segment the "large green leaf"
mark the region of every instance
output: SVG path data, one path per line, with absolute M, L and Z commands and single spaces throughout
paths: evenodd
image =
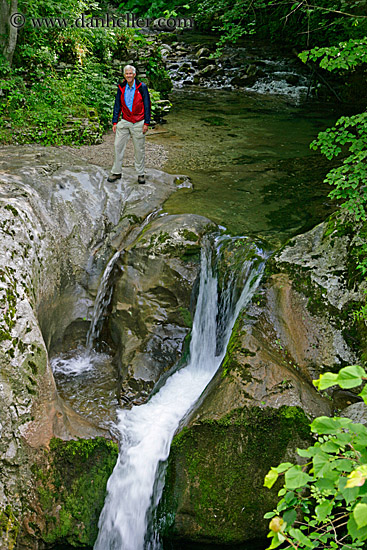
M 325 500 L 315 508 L 315 512 L 318 520 L 323 522 L 326 518 L 331 512 L 333 508 L 333 502 L 328 500 Z
M 357 504 L 353 510 L 353 516 L 357 525 L 359 529 L 367 525 L 367 504 L 363 503 L 357 503 Z
M 291 468 L 286 472 L 285 477 L 285 484 L 288 489 L 296 489 L 302 487 L 304 487 L 307 483 L 313 479 L 311 476 L 304 472 L 302 470 L 301 466 L 296 465 Z
M 352 421 L 348 418 L 332 417 L 333 418 L 322 416 L 317 418 L 312 422 L 311 426 L 311 430 L 321 435 L 324 434 L 334 434 L 338 433 L 342 429 L 347 428 Z
M 347 525 L 348 531 L 351 536 L 353 540 L 358 540 L 363 541 L 367 539 L 367 526 L 366 526 L 359 528 L 355 520 L 353 515 L 351 515 L 348 521 Z

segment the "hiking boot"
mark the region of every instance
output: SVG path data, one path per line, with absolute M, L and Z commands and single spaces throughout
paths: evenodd
M 108 182 L 114 182 L 119 179 L 121 178 L 121 174 L 110 174 L 110 175 L 107 179 Z
M 138 178 L 138 183 L 141 184 L 145 184 L 145 176 L 143 175 L 139 175 Z

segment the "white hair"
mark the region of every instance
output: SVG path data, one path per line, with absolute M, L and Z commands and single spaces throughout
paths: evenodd
M 135 75 L 136 73 L 136 68 L 134 66 L 130 65 L 126 65 L 124 68 L 123 73 L 125 75 L 126 70 L 132 70 Z

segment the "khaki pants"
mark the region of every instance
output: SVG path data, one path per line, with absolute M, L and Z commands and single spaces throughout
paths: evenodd
M 114 146 L 115 148 L 115 153 L 114 164 L 111 171 L 112 174 L 121 174 L 122 164 L 126 145 L 131 136 L 133 141 L 134 149 L 134 153 L 135 169 L 138 175 L 144 175 L 145 169 L 145 136 L 142 131 L 143 130 L 144 120 L 134 123 L 122 119 L 117 123 Z

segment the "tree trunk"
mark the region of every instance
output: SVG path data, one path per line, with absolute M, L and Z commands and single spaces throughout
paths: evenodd
M 0 51 L 7 61 L 11 64 L 14 52 L 16 46 L 17 36 L 17 27 L 10 24 L 10 16 L 16 13 L 18 8 L 17 4 L 17 0 L 0 0 Z

